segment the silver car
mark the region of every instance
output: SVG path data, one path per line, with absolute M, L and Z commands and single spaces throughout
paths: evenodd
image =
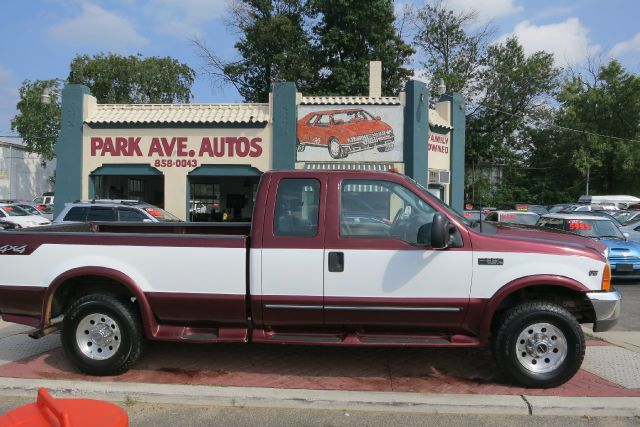
M 72 203 L 67 203 L 62 211 L 52 223 L 59 224 L 85 222 L 181 222 L 181 220 L 170 213 L 156 206 L 147 203 L 134 200 L 120 200 L 103 199 L 99 200 L 80 201 Z

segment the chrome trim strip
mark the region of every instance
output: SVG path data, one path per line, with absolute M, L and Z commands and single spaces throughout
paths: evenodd
M 270 309 L 289 309 L 312 310 L 322 310 L 324 306 L 320 305 L 305 305 L 283 304 L 265 304 L 265 308 Z
M 335 311 L 340 310 L 363 311 L 394 311 L 427 312 L 460 312 L 463 310 L 462 307 L 407 307 L 385 306 L 325 306 L 325 309 Z

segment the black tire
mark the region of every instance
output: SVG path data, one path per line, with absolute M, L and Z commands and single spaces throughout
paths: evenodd
M 126 300 L 121 300 L 109 295 L 95 294 L 80 298 L 71 305 L 65 314 L 62 335 L 62 343 L 66 355 L 83 373 L 100 376 L 107 375 L 116 375 L 126 372 L 141 356 L 144 344 L 144 336 L 141 321 L 138 312 L 133 304 Z M 86 326 L 90 324 L 95 326 Z
M 380 152 L 389 152 L 393 150 L 394 146 L 394 144 L 393 143 L 380 147 L 379 147 L 376 149 Z
M 509 309 L 500 320 L 493 337 L 492 350 L 500 371 L 505 372 L 512 381 L 524 387 L 547 388 L 559 386 L 572 378 L 579 369 L 584 358 L 586 345 L 584 335 L 580 326 L 574 316 L 562 307 L 546 302 L 527 302 Z
M 330 155 L 333 159 L 341 159 L 347 156 L 346 150 L 340 145 L 338 138 L 334 137 L 330 137 L 328 143 L 327 148 Z M 337 151 L 336 149 L 332 150 L 332 146 L 336 147 L 335 146 L 337 143 Z

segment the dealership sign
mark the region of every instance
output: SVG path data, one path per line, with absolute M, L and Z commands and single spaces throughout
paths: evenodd
M 258 137 L 250 138 L 242 136 L 238 137 L 203 137 L 194 142 L 185 136 L 160 137 L 146 138 L 133 136 L 131 137 L 90 137 L 90 156 L 95 157 L 124 157 L 199 158 L 218 158 L 249 157 L 254 158 L 261 157 L 263 153 L 262 138 Z
M 435 133 L 430 133 L 429 137 L 428 150 L 431 152 L 435 152 L 439 153 L 448 154 L 449 152 L 449 136 Z

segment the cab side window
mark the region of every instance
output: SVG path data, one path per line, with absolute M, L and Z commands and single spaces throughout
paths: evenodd
M 340 191 L 340 237 L 392 238 L 399 239 L 413 244 L 417 242 L 418 231 L 422 225 L 431 225 L 435 213 L 434 209 L 411 191 L 402 185 L 386 181 L 366 180 L 343 180 Z
M 277 236 L 300 237 L 311 237 L 316 235 L 318 230 L 318 220 L 320 193 L 320 182 L 315 179 L 282 179 L 279 184 L 278 189 L 274 221 L 274 234 Z

